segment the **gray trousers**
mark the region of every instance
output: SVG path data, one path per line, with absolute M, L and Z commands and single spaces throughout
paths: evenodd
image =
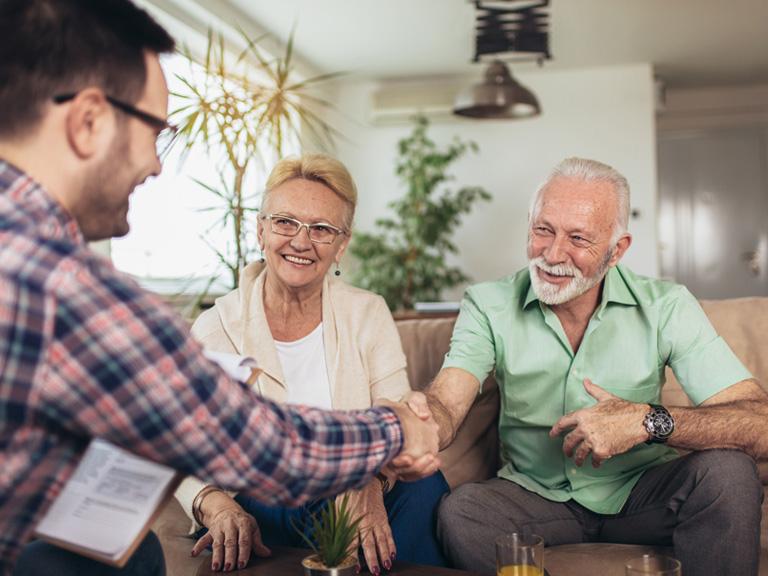
M 547 546 L 587 542 L 606 542 L 672 546 L 686 576 L 757 576 L 759 564 L 761 507 L 763 492 L 754 461 L 742 452 L 731 450 L 711 450 L 691 453 L 676 460 L 648 470 L 644 473 L 621 511 L 614 515 L 597 514 L 572 501 L 564 503 L 552 502 L 525 489 L 510 481 L 498 478 L 460 486 L 442 502 L 439 510 L 437 531 L 445 552 L 457 568 L 495 575 L 495 538 L 501 534 L 513 532 L 531 532 L 542 536 Z

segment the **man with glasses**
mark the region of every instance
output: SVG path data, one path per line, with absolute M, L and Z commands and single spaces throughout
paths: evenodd
M 109 95 L 104 96 L 108 103 L 125 113 L 138 119 L 155 129 L 158 133 L 156 140 L 156 148 L 157 156 L 162 159 L 173 141 L 177 132 L 177 127 L 171 124 L 166 120 L 141 110 L 129 104 Z M 78 93 L 69 93 L 54 96 L 53 101 L 58 104 L 64 103 L 72 100 L 77 97 Z
M 173 39 L 145 13 L 127 0 L 0 0 L 0 471 L 0 574 L 163 574 L 164 566 L 157 539 L 149 536 L 122 573 L 36 541 L 25 547 L 35 526 L 67 480 L 91 438 L 100 436 L 137 454 L 232 489 L 258 489 L 256 496 L 268 504 L 296 504 L 366 483 L 388 460 L 415 461 L 420 474 L 431 474 L 437 466 L 435 425 L 418 419 L 399 404 L 348 414 L 279 407 L 246 390 L 202 357 L 200 346 L 187 336 L 187 326 L 163 304 L 90 250 L 85 242 L 127 234 L 129 198 L 135 187 L 162 170 L 156 147 L 161 136 L 171 130 L 166 121 L 168 92 L 157 55 L 173 50 Z

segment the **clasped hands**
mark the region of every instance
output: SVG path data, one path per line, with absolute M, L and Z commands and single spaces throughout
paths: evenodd
M 598 402 L 593 406 L 574 411 L 561 417 L 550 430 L 549 435 L 553 438 L 564 433 L 563 450 L 565 456 L 572 457 L 576 466 L 581 466 L 591 454 L 593 467 L 597 468 L 604 462 L 614 456 L 625 452 L 648 439 L 648 434 L 643 424 L 644 417 L 648 410 L 648 405 L 624 400 L 608 392 L 595 384 L 590 379 L 584 379 L 584 389 Z
M 409 392 L 402 402 L 397 403 L 386 401 L 380 401 L 376 403 L 388 407 L 395 411 L 400 421 L 403 432 L 404 443 L 401 452 L 384 467 L 386 473 L 405 481 L 414 481 L 434 474 L 439 468 L 441 463 L 437 454 L 439 450 L 439 428 L 432 415 L 427 403 L 426 396 L 420 392 Z

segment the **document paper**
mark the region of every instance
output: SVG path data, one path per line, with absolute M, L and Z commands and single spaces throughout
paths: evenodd
M 101 439 L 93 439 L 73 475 L 36 529 L 37 535 L 68 547 L 73 546 L 78 550 L 100 559 L 118 562 L 131 548 L 139 536 L 143 536 L 144 529 L 167 494 L 176 474 L 173 469 L 133 455 Z
M 149 530 L 149 526 L 165 500 L 176 487 L 179 477 L 172 468 L 138 457 L 102 439 L 93 439 L 75 471 L 36 529 L 36 535 L 58 545 L 98 560 L 119 566 L 124 564 Z M 260 372 L 253 358 L 229 354 L 205 351 L 207 358 L 216 363 L 232 378 L 252 384 Z

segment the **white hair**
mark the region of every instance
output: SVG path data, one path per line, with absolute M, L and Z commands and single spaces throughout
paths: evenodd
M 620 237 L 627 232 L 630 208 L 630 193 L 628 181 L 623 175 L 609 165 L 594 160 L 572 157 L 560 162 L 551 172 L 545 181 L 539 186 L 534 195 L 530 206 L 529 217 L 532 222 L 539 208 L 542 193 L 552 181 L 558 178 L 569 178 L 589 182 L 607 182 L 611 184 L 617 201 L 617 212 L 612 232 L 610 243 L 613 247 Z

